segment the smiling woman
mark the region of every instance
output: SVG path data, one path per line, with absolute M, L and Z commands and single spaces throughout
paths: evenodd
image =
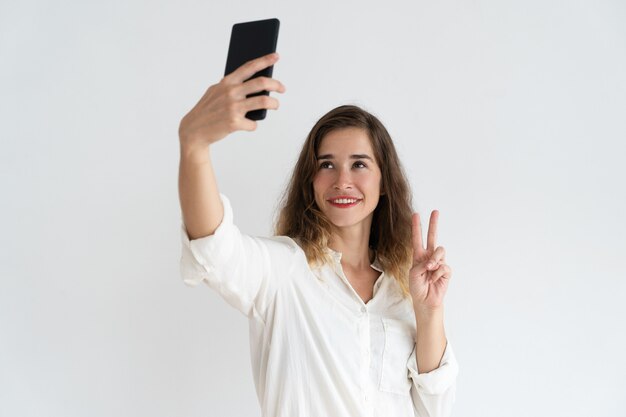
M 335 108 L 321 118 L 312 129 L 304 144 L 282 202 L 282 208 L 275 229 L 275 235 L 287 235 L 299 241 L 312 265 L 329 261 L 325 249 L 328 245 L 343 253 L 350 247 L 363 242 L 375 253 L 384 269 L 397 280 L 403 292 L 409 296 L 408 273 L 411 266 L 411 221 L 412 209 L 410 188 L 392 141 L 386 129 L 376 117 L 356 106 L 346 105 Z M 361 199 L 352 210 L 335 210 L 330 200 L 343 197 Z
M 448 416 L 454 403 L 458 368 L 454 353 L 445 336 L 443 324 L 443 299 L 451 273 L 442 247 L 436 247 L 437 212 L 432 213 L 427 247 L 423 249 L 418 215 L 412 213 L 410 189 L 392 141 L 386 129 L 376 117 L 357 106 L 345 105 L 331 110 L 316 123 L 306 139 L 283 198 L 273 237 L 256 237 L 245 234 L 236 226 L 230 200 L 218 191 L 207 147 L 235 130 L 255 127 L 243 115 L 252 108 L 278 106 L 271 100 L 248 102 L 247 93 L 261 88 L 286 91 L 276 80 L 246 81 L 252 73 L 278 59 L 270 56 L 251 61 L 213 86 L 180 123 L 181 160 L 179 179 L 180 203 L 183 210 L 181 272 L 184 282 L 192 287 L 204 282 L 249 319 L 251 364 L 263 416 Z

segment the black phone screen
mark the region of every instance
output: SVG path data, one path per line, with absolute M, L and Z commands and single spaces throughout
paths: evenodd
M 276 48 L 280 21 L 277 18 L 270 19 L 238 23 L 233 25 L 231 35 L 225 71 L 226 76 L 248 61 L 271 53 L 276 52 Z M 247 118 L 253 120 L 260 120 L 266 117 L 266 109 L 257 109 L 246 113 Z M 249 79 L 261 76 L 271 77 L 273 72 L 273 65 L 259 71 L 251 76 Z M 247 98 L 259 95 L 269 95 L 268 91 L 264 90 L 259 92 L 247 95 Z

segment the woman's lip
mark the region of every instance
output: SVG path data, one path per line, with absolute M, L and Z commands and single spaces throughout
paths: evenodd
M 362 198 L 359 198 L 351 196 L 337 196 L 339 197 L 334 197 L 327 200 L 327 201 L 331 201 L 339 199 L 349 199 L 358 200 L 362 200 Z
M 354 206 L 360 203 L 360 201 L 362 200 L 358 199 L 354 203 L 346 204 L 335 203 L 329 200 L 329 202 L 332 206 L 340 208 L 349 208 Z

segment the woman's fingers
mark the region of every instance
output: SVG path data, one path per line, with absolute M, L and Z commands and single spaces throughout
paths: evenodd
M 277 99 L 269 96 L 263 95 L 254 96 L 247 99 L 242 102 L 242 108 L 246 113 L 251 110 L 262 109 L 274 109 L 274 110 L 279 108 L 279 103 Z
M 426 265 L 429 270 L 431 270 L 435 269 L 441 264 L 445 261 L 445 251 L 444 247 L 440 246 L 435 251 L 431 257 L 427 260 Z
M 224 81 L 228 84 L 239 84 L 250 78 L 256 73 L 261 70 L 272 65 L 278 61 L 279 57 L 278 53 L 272 53 L 246 62 L 234 71 L 224 77 Z
M 448 265 L 444 264 L 437 269 L 437 270 L 433 272 L 431 279 L 431 283 L 436 283 L 440 278 L 444 277 L 448 279 L 451 277 L 451 269 Z
M 279 81 L 275 79 L 267 77 L 256 77 L 256 78 L 249 80 L 237 87 L 242 98 L 250 94 L 256 93 L 262 91 L 275 91 L 283 94 L 286 90 L 285 86 Z
M 220 140 L 232 132 L 239 130 L 251 131 L 256 129 L 258 123 L 245 117 L 247 111 L 265 108 L 270 109 L 278 109 L 278 103 L 276 99 L 268 97 L 267 93 L 256 97 L 246 98 L 251 92 L 270 91 L 285 92 L 285 87 L 279 81 L 266 77 L 257 77 L 247 82 L 255 73 L 275 63 L 279 59 L 278 54 L 270 54 L 249 61 L 221 79 L 217 84 L 211 85 L 193 108 L 183 118 L 179 126 L 179 134 L 181 142 L 187 146 L 207 146 Z
M 429 227 L 427 241 L 427 250 L 433 250 L 436 246 L 437 226 L 439 214 L 438 210 L 433 210 L 431 214 Z
M 257 126 L 257 122 L 253 120 L 247 119 L 246 117 L 242 117 L 239 121 L 238 125 L 241 130 L 249 131 L 253 131 L 256 130 Z

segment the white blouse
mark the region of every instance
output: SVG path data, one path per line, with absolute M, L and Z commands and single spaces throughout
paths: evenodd
M 334 256 L 334 265 L 310 269 L 303 251 L 295 241 L 287 236 L 255 237 L 243 234 L 233 222 L 233 213 L 229 199 L 220 193 L 224 209 L 224 218 L 213 235 L 190 241 L 183 221 L 181 228 L 182 250 L 180 269 L 184 283 L 192 287 L 204 282 L 235 308 L 248 317 L 252 370 L 258 399 L 264 417 L 346 417 L 383 416 L 388 417 L 449 416 L 454 402 L 458 365 L 449 341 L 439 367 L 431 372 L 420 374 L 417 369 L 415 346 L 416 326 L 411 298 L 404 298 L 397 282 L 381 270 L 376 260 L 371 266 L 382 273 L 374 285 L 373 298 L 365 304 L 347 280 L 340 263 L 341 253 L 326 249 Z

